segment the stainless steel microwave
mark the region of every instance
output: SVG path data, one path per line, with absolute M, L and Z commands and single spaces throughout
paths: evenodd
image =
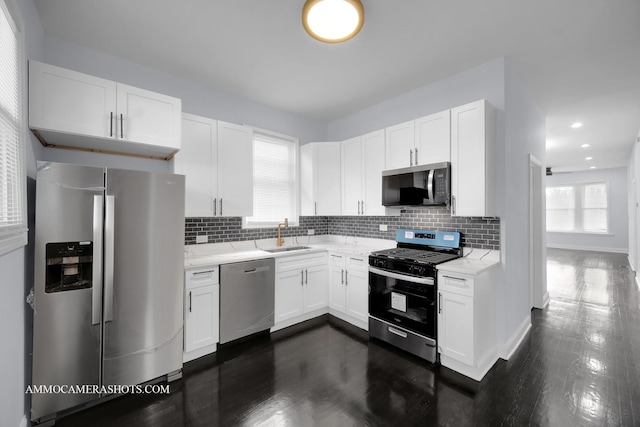
M 382 195 L 383 205 L 389 207 L 420 206 L 449 205 L 450 197 L 450 173 L 451 169 L 449 161 L 441 163 L 389 170 L 382 172 Z

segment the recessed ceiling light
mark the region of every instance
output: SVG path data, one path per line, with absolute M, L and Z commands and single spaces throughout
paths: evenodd
M 583 126 L 583 124 L 579 122 L 578 122 L 571 124 L 571 127 L 575 129 L 579 128 Z
M 592 160 L 593 158 L 589 156 L 590 157 L 585 157 L 585 160 Z
M 354 37 L 362 28 L 364 21 L 364 9 L 360 0 L 307 0 L 302 9 L 302 18 L 303 26 L 309 35 L 320 41 L 328 43 L 338 43 L 346 41 Z
M 581 147 L 582 148 L 586 148 L 590 146 L 591 145 L 584 143 L 586 144 L 582 144 Z
M 590 169 L 595 169 L 596 167 L 595 166 L 591 166 Z

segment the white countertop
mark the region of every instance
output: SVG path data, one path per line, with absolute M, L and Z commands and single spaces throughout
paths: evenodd
M 459 273 L 471 275 L 477 275 L 486 270 L 499 264 L 500 262 L 500 251 L 494 250 L 487 250 L 471 248 L 464 248 L 463 257 L 437 265 L 436 268 L 440 271 L 447 271 L 453 273 Z
M 271 239 L 192 245 L 185 246 L 185 260 L 184 265 L 186 269 L 232 263 L 258 259 L 303 255 L 303 254 L 324 251 L 344 253 L 350 255 L 360 255 L 365 256 L 374 251 L 395 247 L 397 242 L 391 240 L 359 238 L 345 236 L 323 235 L 321 236 L 302 236 L 286 238 L 284 247 L 303 246 L 308 246 L 308 249 L 271 253 L 261 249 L 268 249 L 277 248 L 276 239 Z

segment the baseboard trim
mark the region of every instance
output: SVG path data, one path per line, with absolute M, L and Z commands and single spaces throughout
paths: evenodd
M 616 253 L 628 254 L 628 249 L 622 248 L 595 247 L 593 246 L 568 245 L 562 244 L 553 244 L 547 243 L 547 248 L 564 249 L 572 250 L 591 251 L 601 252 Z
M 531 328 L 531 322 L 530 313 L 527 316 L 509 339 L 505 344 L 499 347 L 500 358 L 508 361 L 518 348 Z
M 633 272 L 634 271 L 635 273 L 636 269 L 635 264 L 632 259 L 630 255 L 628 255 L 628 262 Z
M 328 313 L 329 311 L 328 307 L 323 307 L 323 308 L 306 313 L 300 316 L 283 321 L 275 324 L 270 330 L 271 333 L 303 322 L 323 315 Z
M 546 292 L 545 293 L 543 296 L 543 303 L 541 309 L 544 309 L 548 307 L 550 300 L 549 294 L 550 293 Z

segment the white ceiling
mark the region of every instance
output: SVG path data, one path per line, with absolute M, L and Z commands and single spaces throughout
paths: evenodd
M 362 0 L 366 11 L 366 23 L 357 38 L 339 45 L 323 44 L 308 37 L 301 25 L 302 0 L 35 0 L 45 33 L 168 72 L 274 107 L 317 120 L 329 121 L 502 56 L 509 57 L 522 80 L 547 118 L 547 165 L 556 171 L 625 166 L 640 126 L 640 0 L 540 0 L 534 1 L 494 0 L 473 1 L 463 0 L 430 1 L 420 0 Z M 585 124 L 577 131 L 569 127 L 576 120 Z M 591 145 L 586 149 L 579 148 L 584 142 Z

